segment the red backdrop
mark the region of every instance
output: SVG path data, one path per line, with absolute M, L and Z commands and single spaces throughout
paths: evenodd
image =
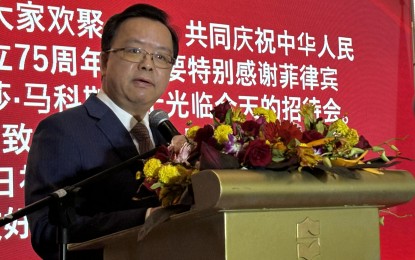
M 387 0 L 308 0 L 292 1 L 286 0 L 246 1 L 201 1 L 178 0 L 174 1 L 146 1 L 168 11 L 180 35 L 180 55 L 172 74 L 170 88 L 155 106 L 167 111 L 179 130 L 184 131 L 189 120 L 200 125 L 211 122 L 209 111 L 217 103 L 229 98 L 250 113 L 253 107 L 261 106 L 274 108 L 280 118 L 299 122 L 298 110 L 302 103 L 313 102 L 319 110 L 319 114 L 329 122 L 346 115 L 350 126 L 355 128 L 373 144 L 378 144 L 392 137 L 409 137 L 396 144 L 405 156 L 415 158 L 413 150 L 415 142 L 415 122 L 412 110 L 413 80 L 410 0 L 393 1 Z M 0 111 L 1 115 L 0 200 L 0 216 L 23 208 L 24 169 L 32 135 L 39 121 L 48 115 L 81 104 L 89 94 L 100 88 L 99 62 L 100 40 L 103 24 L 109 16 L 136 2 L 127 0 L 120 3 L 97 1 L 57 1 L 49 0 L 17 1 L 6 0 L 0 2 Z M 381 212 L 386 224 L 380 227 L 382 259 L 415 259 L 414 213 L 415 203 L 412 202 L 390 209 L 391 214 Z M 26 218 L 0 228 L 0 254 L 3 259 L 37 259 L 31 248 Z M 415 173 L 414 163 L 404 162 L 397 167 Z

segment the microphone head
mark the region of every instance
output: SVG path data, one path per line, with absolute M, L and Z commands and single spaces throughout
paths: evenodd
M 161 123 L 167 120 L 169 120 L 169 116 L 168 115 L 165 111 L 161 110 L 154 110 L 150 112 L 149 117 L 149 122 L 150 126 L 155 127 L 157 128 Z
M 169 120 L 168 114 L 165 111 L 161 110 L 155 110 L 149 113 L 149 122 L 151 127 L 154 127 L 158 129 L 164 139 L 169 143 L 170 143 L 173 137 L 180 134 L 179 132 Z

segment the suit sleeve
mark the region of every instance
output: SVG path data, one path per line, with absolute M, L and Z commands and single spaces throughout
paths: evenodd
M 26 205 L 33 203 L 47 196 L 57 190 L 82 179 L 82 154 L 77 144 L 80 142 L 67 127 L 66 123 L 60 120 L 46 119 L 41 122 L 35 132 L 29 154 L 26 168 L 25 185 L 25 201 Z M 71 212 L 71 217 L 73 221 L 69 229 L 70 242 L 80 242 L 142 224 L 143 224 L 147 207 L 131 208 L 121 209 L 112 212 L 106 211 L 89 214 L 80 214 L 76 211 Z M 46 207 L 30 214 L 28 218 L 33 248 L 42 257 L 47 258 L 51 255 L 57 253 L 56 237 L 57 227 L 50 223 L 49 214 L 49 208 Z

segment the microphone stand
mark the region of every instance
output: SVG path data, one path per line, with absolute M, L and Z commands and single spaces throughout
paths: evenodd
M 111 173 L 118 171 L 139 160 L 147 159 L 155 154 L 159 147 L 157 147 L 147 152 L 133 157 L 83 180 L 75 184 L 59 189 L 45 197 L 21 209 L 6 215 L 0 219 L 0 227 L 1 227 L 18 219 L 36 211 L 44 207 L 49 206 L 51 212 L 52 208 L 56 210 L 55 214 L 58 216 L 57 237 L 59 248 L 59 259 L 66 260 L 67 258 L 68 231 L 67 229 L 70 224 L 70 219 L 65 218 L 65 209 L 68 208 L 68 203 L 71 199 L 71 197 L 83 187 L 104 178 Z

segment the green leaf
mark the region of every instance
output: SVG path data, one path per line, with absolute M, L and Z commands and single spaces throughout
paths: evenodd
M 276 149 L 272 149 L 271 151 L 273 156 L 276 157 L 280 157 L 284 159 L 285 158 L 284 156 L 284 152 L 280 150 Z
M 380 157 L 382 158 L 382 160 L 386 161 L 384 162 L 389 162 L 390 161 L 386 155 L 386 153 L 387 152 L 383 151 Z
M 156 189 L 162 187 L 163 186 L 162 183 L 158 182 L 154 183 L 153 186 L 152 184 L 150 188 L 152 189 Z
M 379 146 L 373 146 L 372 149 L 374 152 L 380 152 L 385 150 L 383 147 Z
M 308 118 L 304 118 L 304 123 L 306 130 L 310 130 L 310 120 L 309 122 Z
M 272 161 L 277 163 L 280 162 L 284 161 L 286 159 L 283 157 L 273 156 L 272 159 Z
M 395 151 L 398 152 L 399 152 L 399 149 L 394 145 L 390 145 L 390 148 Z
M 225 123 L 229 125 L 233 124 L 232 123 L 232 109 L 228 109 L 228 110 L 225 117 Z
M 349 156 L 352 156 L 361 154 L 366 150 L 360 149 L 362 148 L 353 147 L 350 152 Z
M 294 138 L 288 143 L 287 147 L 290 149 L 295 149 L 298 145 L 302 144 L 301 143 L 298 139 Z
M 329 132 L 328 130 L 326 137 L 334 137 L 334 133 L 335 131 L 334 130 L 330 130 Z
M 328 167 L 331 168 L 332 166 L 332 164 L 330 158 L 326 157 L 323 157 L 323 164 Z
M 325 126 L 322 121 L 319 121 L 316 125 L 316 129 L 319 133 L 324 134 L 325 128 Z

